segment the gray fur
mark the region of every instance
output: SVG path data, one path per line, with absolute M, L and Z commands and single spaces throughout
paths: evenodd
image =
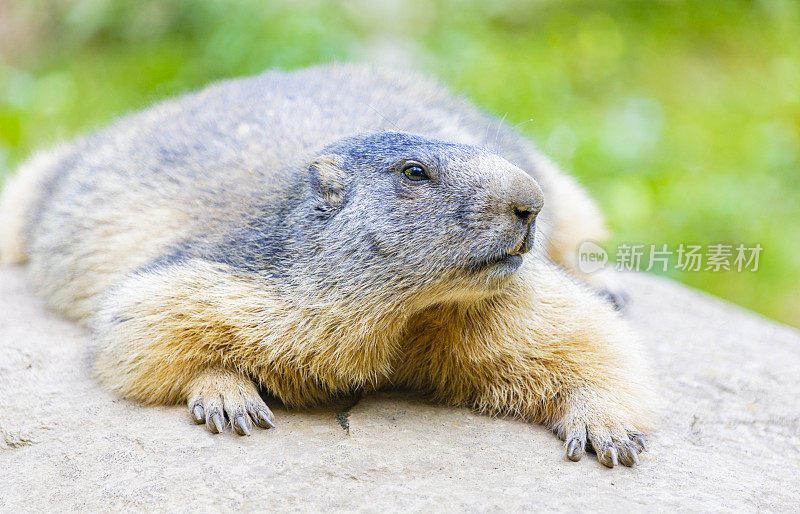
M 515 175 L 515 164 L 536 177 L 536 154 L 526 142 L 501 126 L 499 157 L 490 149 L 474 145 L 482 142 L 488 118 L 468 104 L 416 75 L 346 66 L 312 68 L 292 73 L 270 72 L 254 77 L 227 81 L 121 119 L 110 127 L 79 140 L 51 171 L 39 201 L 33 206 L 26 236 L 33 273 L 41 289 L 70 315 L 83 319 L 96 310 L 103 291 L 129 273 L 196 256 L 280 281 L 289 291 L 313 276 L 325 289 L 360 294 L 379 283 L 393 284 L 391 290 L 402 290 L 447 278 L 460 268 L 473 269 L 510 248 L 518 234 L 496 216 L 507 207 L 509 194 L 520 194 L 540 203 L 538 186 Z M 344 205 L 327 206 L 314 191 L 312 164 L 315 158 L 334 155 L 343 159 Z M 429 187 L 413 187 L 398 180 L 397 164 L 408 157 L 426 162 L 435 175 Z M 386 131 L 387 120 L 409 132 Z M 123 214 L 139 210 L 138 222 Z M 107 254 L 112 246 L 125 255 Z M 538 224 L 546 230 L 548 213 Z M 430 251 L 444 245 L 449 251 Z

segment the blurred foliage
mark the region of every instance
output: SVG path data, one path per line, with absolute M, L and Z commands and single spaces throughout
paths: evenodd
M 423 69 L 513 124 L 533 119 L 519 127 L 566 169 L 576 175 L 601 202 L 620 243 L 759 243 L 764 247 L 759 272 L 669 273 L 671 277 L 800 327 L 800 23 L 800 3 L 793 1 L 536 1 L 510 0 L 493 2 L 360 0 L 339 3 L 190 0 L 7 0 L 0 5 L 0 173 L 11 169 L 34 149 L 106 123 L 115 116 L 223 77 L 251 74 L 273 67 L 288 69 L 334 60 L 365 60 Z

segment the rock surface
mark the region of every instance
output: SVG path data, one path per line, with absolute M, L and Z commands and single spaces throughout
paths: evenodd
M 366 397 L 355 405 L 337 405 L 313 411 L 274 409 L 279 427 L 243 438 L 229 432 L 216 436 L 191 422 L 185 407 L 146 408 L 108 394 L 91 376 L 87 332 L 46 309 L 30 290 L 21 268 L 0 268 L 0 511 L 91 510 L 219 511 L 265 509 L 287 511 L 351 510 L 378 511 L 465 510 L 608 510 L 615 508 L 790 511 L 800 504 L 800 333 L 663 279 L 641 275 L 623 278 L 633 301 L 628 316 L 647 341 L 664 404 L 660 430 L 649 438 L 649 449 L 638 468 L 605 469 L 592 457 L 575 464 L 564 460 L 562 444 L 544 428 L 513 420 L 488 418 L 463 409 L 433 405 L 401 393 L 383 393 Z

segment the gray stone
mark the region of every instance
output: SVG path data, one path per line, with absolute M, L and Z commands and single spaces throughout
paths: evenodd
M 649 449 L 638 468 L 605 469 L 593 457 L 574 463 L 564 460 L 562 444 L 544 428 L 509 419 L 491 419 L 464 409 L 435 405 L 403 393 L 383 393 L 307 412 L 274 408 L 278 427 L 243 438 L 228 432 L 216 436 L 191 422 L 186 407 L 144 407 L 109 394 L 92 378 L 87 332 L 46 309 L 32 293 L 21 268 L 0 268 L 0 507 L 1 511 L 92 510 L 218 511 L 267 509 L 284 511 L 353 510 L 371 511 L 472 510 L 608 510 L 615 508 L 795 511 L 800 501 L 800 333 L 703 294 L 662 279 L 637 274 L 623 278 L 633 300 L 628 316 L 647 341 L 663 401 L 661 429 L 649 438 Z

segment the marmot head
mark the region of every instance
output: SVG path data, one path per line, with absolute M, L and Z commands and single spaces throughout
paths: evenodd
M 318 265 L 364 281 L 387 281 L 404 290 L 428 286 L 496 287 L 515 274 L 533 243 L 535 219 L 543 204 L 543 194 L 536 182 L 526 173 L 487 149 L 445 142 L 403 132 L 379 132 L 342 139 L 328 146 L 308 167 L 308 181 L 312 197 L 310 217 L 319 230 L 316 236 Z

